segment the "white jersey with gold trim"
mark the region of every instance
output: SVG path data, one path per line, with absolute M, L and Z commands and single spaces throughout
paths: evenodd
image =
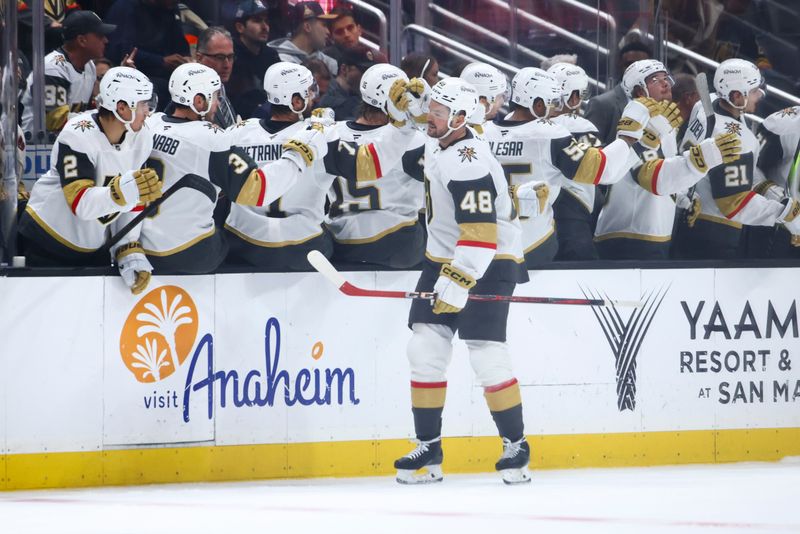
M 757 165 L 763 172 L 767 178 L 781 188 L 785 188 L 793 164 L 800 145 L 800 106 L 793 106 L 776 112 L 768 116 L 759 127 L 757 136 L 760 146 L 760 153 Z
M 497 158 L 506 177 L 507 185 L 518 185 L 532 181 L 547 182 L 549 189 L 549 194 L 545 208 L 537 217 L 520 220 L 522 231 L 522 243 L 524 252 L 528 253 L 548 238 L 555 231 L 552 206 L 559 194 L 563 181 L 563 172 L 553 163 L 552 154 L 553 146 L 572 142 L 572 136 L 566 128 L 548 120 L 538 120 L 523 122 L 501 121 L 489 122 L 484 125 L 484 135 L 489 144 L 493 154 Z
M 602 142 L 599 138 L 599 132 L 595 125 L 582 116 L 572 113 L 562 114 L 551 119 L 555 124 L 560 125 L 568 130 L 576 141 L 583 146 L 594 147 L 598 148 L 602 147 Z M 581 202 L 590 214 L 593 211 L 595 199 L 595 186 L 591 184 L 583 184 L 562 176 L 561 183 L 563 190 L 571 194 Z
M 424 206 L 424 184 L 413 178 L 404 169 L 404 162 L 402 161 L 390 169 L 383 169 L 383 177 L 377 180 L 356 182 L 340 177 L 335 177 L 329 192 L 330 208 L 327 220 L 327 225 L 336 241 L 348 244 L 359 244 L 376 241 L 388 234 L 417 222 L 420 209 Z M 350 141 L 359 145 L 377 141 L 393 126 L 387 125 L 377 127 L 362 125 L 352 121 L 340 121 L 338 125 L 338 133 L 342 141 Z M 422 145 L 425 141 L 425 135 L 418 131 L 410 144 L 415 146 Z
M 86 186 L 104 187 L 116 176 L 142 167 L 149 155 L 152 145 L 152 135 L 146 125 L 137 133 L 127 132 L 119 145 L 112 145 L 100 128 L 97 112 L 86 112 L 69 120 L 58 136 L 51 152 L 51 168 L 35 182 L 26 210 L 37 223 L 41 227 L 56 240 L 68 247 L 79 252 L 90 252 L 102 246 L 107 238 L 107 228 L 115 229 L 119 214 L 115 213 L 89 220 L 79 219 L 73 211 L 80 199 L 81 193 Z
M 193 188 L 186 188 L 177 192 L 162 204 L 155 215 L 145 220 L 141 234 L 142 246 L 147 254 L 159 256 L 169 255 L 181 251 L 215 232 L 213 213 L 220 188 L 213 184 L 209 178 L 212 172 L 223 172 L 227 169 L 230 138 L 226 131 L 207 121 L 193 121 L 170 117 L 160 112 L 147 119 L 153 138 L 153 150 L 147 164 L 156 170 L 163 182 L 163 190 L 167 191 L 185 174 L 194 174 L 209 180 L 208 187 L 204 192 Z
M 44 79 L 45 121 L 46 129 L 50 131 L 57 131 L 67 120 L 88 109 L 91 102 L 93 89 L 96 79 L 96 67 L 93 61 L 88 61 L 84 66 L 82 71 L 78 71 L 69 60 L 65 52 L 61 49 L 57 49 L 44 56 Z M 26 132 L 32 132 L 33 127 L 32 74 L 27 78 L 27 88 L 22 98 L 23 109 L 22 126 Z
M 256 245 L 267 247 L 278 247 L 299 244 L 321 235 L 324 216 L 325 200 L 332 178 L 325 175 L 323 163 L 319 162 L 303 170 L 297 182 L 279 199 L 266 206 L 255 207 L 233 204 L 225 225 L 227 229 L 244 240 Z M 249 119 L 229 128 L 232 143 L 246 152 L 260 166 L 279 160 L 283 153 L 283 144 L 292 136 L 309 126 L 301 121 L 292 123 L 255 119 Z
M 510 260 L 518 265 L 523 263 L 521 232 L 502 167 L 494 156 L 488 143 L 478 138 L 468 128 L 466 136 L 442 150 L 437 139 L 426 139 L 424 161 L 426 183 L 426 209 L 428 236 L 425 256 L 436 262 L 453 262 L 477 278 L 481 277 L 492 260 Z
M 721 100 L 715 100 L 712 105 L 715 113 L 711 119 L 707 120 L 700 101 L 695 106 L 692 112 L 684 143 L 698 144 L 705 139 L 725 133 L 736 133 L 741 137 L 742 151 L 739 159 L 730 163 L 724 163 L 710 170 L 706 176 L 697 183 L 696 190 L 701 200 L 701 212 L 698 218 L 739 228 L 743 225 L 772 226 L 785 208 L 779 201 L 769 199 L 753 191 L 753 186 L 763 180 L 757 166 L 760 154 L 760 144 L 743 118 L 735 118 L 721 106 Z M 711 132 L 707 132 L 709 124 Z
M 595 233 L 595 241 L 613 238 L 625 238 L 659 242 L 666 242 L 671 240 L 675 215 L 675 200 L 669 195 L 654 194 L 639 183 L 639 177 L 647 175 L 651 177 L 652 173 L 648 163 L 652 163 L 677 155 L 677 144 L 675 132 L 661 139 L 661 145 L 656 149 L 645 149 L 640 145 L 637 149 L 639 160 L 621 181 L 611 186 L 606 196 L 606 200 L 599 213 Z

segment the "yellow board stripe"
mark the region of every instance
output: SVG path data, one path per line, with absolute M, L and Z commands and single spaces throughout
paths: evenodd
M 406 439 L 283 444 L 165 448 L 57 453 L 14 454 L 0 456 L 0 490 L 211 481 L 325 477 L 384 476 L 394 474 L 393 461 L 414 447 Z M 532 469 L 554 469 L 592 467 L 619 467 L 748 461 L 775 461 L 787 456 L 800 456 L 800 428 L 709 430 L 633 433 L 545 435 L 527 436 L 532 449 L 531 464 Z M 492 472 L 502 450 L 500 439 L 496 437 L 444 438 L 445 460 L 443 466 L 446 473 Z

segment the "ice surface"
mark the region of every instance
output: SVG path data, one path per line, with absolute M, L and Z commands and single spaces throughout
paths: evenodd
M 168 485 L 0 493 L 0 531 L 4 534 L 228 533 L 251 532 L 278 533 L 463 533 L 547 532 L 568 533 L 652 533 L 711 532 L 715 533 L 800 532 L 800 462 L 786 462 L 640 468 L 533 471 L 533 484 L 506 487 L 497 475 L 445 475 L 444 483 L 421 486 L 400 486 L 391 478 L 279 480 L 250 482 Z

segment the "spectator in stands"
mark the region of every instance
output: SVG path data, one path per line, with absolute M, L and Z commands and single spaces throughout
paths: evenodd
M 45 54 L 61 46 L 62 38 L 63 22 L 68 14 L 81 8 L 77 3 L 64 0 L 51 0 L 43 2 L 44 20 L 44 40 Z M 23 52 L 30 57 L 32 50 L 32 19 L 31 0 L 26 1 L 18 0 L 17 4 L 18 16 L 18 42 Z M 84 9 L 91 9 L 84 5 Z
M 63 46 L 46 55 L 44 63 L 45 79 L 44 95 L 45 99 L 45 127 L 48 132 L 58 133 L 69 119 L 76 114 L 86 110 L 91 102 L 96 78 L 96 68 L 93 60 L 103 58 L 108 40 L 107 36 L 117 28 L 113 25 L 105 24 L 95 13 L 88 11 L 75 11 L 65 19 L 63 28 L 64 42 Z M 33 133 L 32 79 L 30 74 L 27 81 L 27 88 L 21 102 L 24 107 L 22 118 L 23 129 L 29 134 Z
M 560 63 L 564 63 L 568 64 L 577 65 L 577 54 L 557 54 L 553 56 L 545 59 L 541 61 L 540 68 L 543 70 L 547 71 L 553 66 Z
M 438 62 L 432 55 L 414 52 L 412 52 L 402 59 L 400 67 L 410 79 L 415 77 L 424 79 L 431 88 L 439 81 L 439 66 Z
M 237 111 L 245 118 L 250 118 L 258 107 L 266 101 L 266 93 L 263 89 L 264 75 L 268 67 L 280 60 L 275 49 L 267 46 L 270 28 L 267 16 L 269 10 L 261 0 L 242 0 L 237 8 L 234 27 L 238 36 L 234 41 L 235 62 L 227 85 L 228 95 Z
M 279 39 L 271 41 L 268 45 L 277 51 L 281 60 L 299 64 L 308 58 L 314 58 L 322 60 L 327 66 L 332 77 L 338 73 L 337 61 L 321 51 L 326 47 L 329 31 L 325 21 L 336 19 L 337 15 L 325 14 L 321 6 L 316 2 L 300 2 L 290 8 L 289 18 L 292 29 L 292 37 Z
M 331 76 L 325 63 L 318 59 L 307 59 L 302 63 L 312 72 L 318 87 L 318 93 L 312 102 L 311 107 L 312 109 L 318 107 L 319 100 L 327 93 L 331 80 Z
M 628 100 L 620 82 L 613 88 L 600 95 L 590 99 L 585 110 L 585 117 L 597 127 L 600 138 L 604 145 L 608 144 L 615 139 L 617 123 Z M 649 47 L 639 41 L 633 41 L 619 49 L 619 72 L 625 72 L 628 66 L 637 61 L 651 58 L 651 52 Z
M 719 18 L 716 29 L 714 42 L 715 46 L 711 55 L 712 59 L 719 62 L 734 58 L 741 58 L 753 62 L 762 71 L 772 69 L 772 65 L 765 50 L 760 44 L 755 29 L 761 24 L 750 9 L 751 0 L 724 0 L 725 9 Z
M 202 31 L 198 37 L 198 43 L 196 55 L 198 63 L 208 66 L 218 74 L 222 83 L 217 99 L 218 106 L 212 121 L 223 129 L 238 123 L 239 118 L 233 106 L 226 93 L 226 85 L 230 80 L 235 58 L 233 41 L 229 32 L 224 28 L 217 26 L 213 26 Z
M 336 120 L 350 120 L 356 118 L 361 101 L 360 85 L 363 74 L 370 67 L 378 63 L 386 63 L 386 58 L 363 44 L 356 47 L 347 49 L 341 49 L 339 60 L 339 72 L 337 77 L 332 80 L 324 97 L 320 99 L 319 106 L 334 109 Z
M 110 37 L 108 56 L 112 61 L 121 63 L 123 58 L 134 49 L 138 50 L 136 67 L 149 77 L 153 84 L 158 97 L 160 111 L 170 100 L 167 85 L 169 77 L 176 67 L 191 60 L 189 46 L 184 37 L 177 0 L 116 0 L 107 13 L 105 21 L 117 25 L 117 29 Z
M 338 6 L 332 10 L 330 14 L 337 17 L 330 22 L 329 27 L 331 37 L 335 46 L 342 48 L 353 48 L 357 46 L 362 35 L 362 30 L 361 26 L 357 21 L 353 11 L 347 7 L 342 6 Z

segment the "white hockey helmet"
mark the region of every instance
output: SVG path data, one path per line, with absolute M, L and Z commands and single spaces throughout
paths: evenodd
M 279 62 L 270 66 L 264 74 L 264 89 L 271 104 L 289 107 L 295 113 L 301 115 L 305 110 L 309 102 L 317 94 L 317 88 L 314 76 L 310 70 L 304 66 L 289 62 Z M 292 97 L 298 93 L 304 102 L 304 106 L 300 111 L 292 109 Z
M 442 80 L 435 84 L 431 90 L 431 95 L 430 100 L 438 103 L 449 108 L 448 125 L 448 131 L 441 137 L 445 137 L 453 131 L 452 122 L 460 113 L 464 113 L 467 119 L 471 118 L 478 107 L 478 97 L 476 89 L 469 83 L 457 77 L 450 77 Z
M 719 97 L 738 109 L 743 109 L 747 106 L 747 102 L 750 94 L 754 89 L 760 89 L 763 97 L 765 92 L 766 86 L 763 76 L 758 68 L 751 62 L 741 59 L 729 59 L 722 62 L 715 71 L 713 83 L 715 91 Z M 734 91 L 738 91 L 744 96 L 745 100 L 744 106 L 735 106 L 730 99 L 730 93 Z
M 667 75 L 670 85 L 674 85 L 674 81 L 665 65 L 659 61 L 651 59 L 647 59 L 634 62 L 625 70 L 622 80 L 622 87 L 625 93 L 628 98 L 634 98 L 633 93 L 635 87 L 641 87 L 647 97 L 650 97 L 646 82 L 649 77 L 659 72 L 663 72 Z
M 396 66 L 386 63 L 379 63 L 368 68 L 363 74 L 361 79 L 360 90 L 362 101 L 387 113 L 387 103 L 389 90 L 397 78 L 402 79 L 408 82 L 408 78 L 404 72 Z
M 568 104 L 573 92 L 578 91 L 580 96 L 580 100 L 584 101 L 588 99 L 588 94 L 589 78 L 584 69 L 576 65 L 562 62 L 553 65 L 546 71 L 557 79 L 560 84 L 561 90 L 561 110 L 565 106 L 570 110 L 579 109 L 580 105 L 573 107 Z
M 193 111 L 202 117 L 211 109 L 213 101 L 222 84 L 219 76 L 216 71 L 207 66 L 197 63 L 185 63 L 175 69 L 169 79 L 169 91 L 173 102 L 179 104 L 187 106 Z M 204 111 L 197 110 L 194 105 L 194 97 L 199 94 L 206 98 L 207 105 Z
M 498 69 L 488 64 L 479 62 L 474 62 L 467 65 L 462 71 L 460 75 L 461 79 L 469 83 L 476 89 L 479 99 L 482 97 L 486 99 L 490 108 L 494 105 L 497 98 L 502 95 L 506 94 L 508 85 L 506 76 Z M 475 124 L 482 124 L 485 120 L 485 112 L 479 105 L 469 122 Z
M 549 109 L 557 107 L 561 99 L 561 88 L 559 82 L 554 76 L 539 68 L 533 67 L 524 67 L 512 78 L 512 102 L 529 110 L 538 118 L 546 118 L 549 113 Z M 537 99 L 542 99 L 548 110 L 544 117 L 538 117 L 532 109 Z
M 148 77 L 141 72 L 131 67 L 115 67 L 108 70 L 100 82 L 97 102 L 99 106 L 112 112 L 117 119 L 127 125 L 132 123 L 135 119 L 135 110 L 139 102 L 148 101 L 152 109 L 155 108 L 153 86 Z M 116 111 L 117 102 L 125 102 L 133 111 L 133 115 L 130 121 L 123 120 Z

